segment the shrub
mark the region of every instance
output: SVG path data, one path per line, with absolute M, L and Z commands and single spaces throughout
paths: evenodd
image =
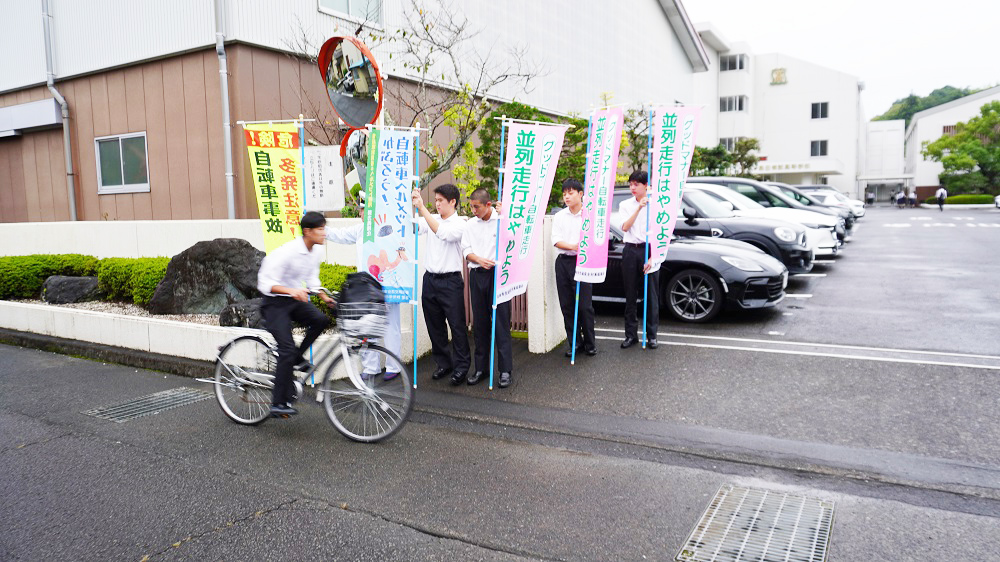
M 148 303 L 156 287 L 165 274 L 170 258 L 162 257 L 151 258 L 108 258 L 101 260 L 98 270 L 98 279 L 99 287 L 107 296 L 108 300 L 119 300 L 130 301 L 143 306 Z
M 994 203 L 994 196 L 986 194 L 962 194 L 947 197 L 945 201 L 946 204 L 990 204 Z M 937 204 L 937 197 L 930 197 L 925 200 L 925 203 L 935 205 Z
M 319 277 L 321 285 L 334 292 L 339 291 L 343 284 L 348 274 L 356 272 L 356 268 L 354 267 L 321 263 Z M 332 312 L 318 297 L 314 296 L 311 300 L 333 320 Z
M 0 299 L 35 299 L 39 297 L 45 279 L 52 275 L 79 276 L 93 276 L 97 271 L 98 259 L 91 256 L 73 254 L 37 255 L 0 257 Z

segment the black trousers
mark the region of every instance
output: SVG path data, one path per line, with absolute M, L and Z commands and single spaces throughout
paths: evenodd
M 576 256 L 560 254 L 556 258 L 555 269 L 556 286 L 567 335 L 567 345 L 572 346 L 574 329 L 573 323 L 575 310 L 576 282 L 574 278 L 576 266 Z M 580 282 L 579 318 L 576 325 L 577 341 L 576 345 L 578 349 L 588 350 L 596 348 L 594 323 L 595 315 L 592 299 L 593 284 Z
M 474 326 L 475 348 L 475 366 L 477 371 L 489 372 L 490 367 L 490 345 L 492 325 L 492 310 L 494 286 L 494 269 L 470 268 L 469 284 Z M 496 317 L 496 351 L 498 358 L 498 367 L 500 372 L 512 372 L 512 359 L 510 325 L 511 309 L 509 301 L 498 305 Z
M 440 274 L 425 272 L 423 280 L 421 300 L 426 324 L 432 347 L 432 355 L 438 368 L 448 370 L 468 372 L 471 361 L 465 316 L 464 295 L 464 282 L 460 272 Z M 448 351 L 449 327 L 451 331 L 452 349 Z
M 624 316 L 626 337 L 638 338 L 637 298 L 642 294 L 644 282 L 643 267 L 646 261 L 646 247 L 642 244 L 624 244 L 622 256 L 622 277 L 626 302 Z M 643 298 L 647 304 L 648 316 L 646 323 L 646 339 L 653 339 L 657 338 L 659 310 L 659 270 L 649 273 L 648 295 Z
M 272 396 L 272 404 L 291 403 L 294 389 L 293 380 L 293 368 L 316 339 L 329 324 L 329 319 L 315 306 L 310 302 L 302 302 L 289 297 L 273 297 L 265 296 L 261 310 L 267 329 L 277 342 L 278 352 L 278 360 Z M 292 321 L 304 324 L 307 328 L 306 336 L 297 348 L 292 335 Z

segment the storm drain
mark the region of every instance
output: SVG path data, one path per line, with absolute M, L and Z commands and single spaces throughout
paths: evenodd
M 194 403 L 211 397 L 212 393 L 201 390 L 185 387 L 158 392 L 117 405 L 99 408 L 82 412 L 84 414 L 120 423 L 144 416 L 156 414 L 174 408 Z
M 683 561 L 824 562 L 827 554 L 834 509 L 833 503 L 811 498 L 729 485 L 723 485 L 674 560 Z

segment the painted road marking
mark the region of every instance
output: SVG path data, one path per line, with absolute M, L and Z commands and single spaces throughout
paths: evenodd
M 811 298 L 814 296 L 811 294 L 799 294 L 787 293 L 784 295 L 788 298 L 795 298 L 806 299 Z
M 834 264 L 836 260 L 814 260 L 813 262 L 814 264 L 825 265 Z
M 825 277 L 828 275 L 824 273 L 801 273 L 799 274 L 794 274 L 790 277 L 798 278 L 799 277 Z

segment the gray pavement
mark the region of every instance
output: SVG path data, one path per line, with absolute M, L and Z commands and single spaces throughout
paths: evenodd
M 996 383 L 1000 368 L 994 286 L 1000 258 L 982 250 L 1000 241 L 1000 227 L 894 226 L 910 213 L 944 223 L 928 211 L 874 209 L 827 276 L 794 279 L 789 290 L 814 297 L 787 301 L 771 312 L 726 316 L 711 326 L 663 324 L 664 346 L 655 351 L 617 349 L 620 324 L 614 311 L 601 313 L 602 353 L 570 368 L 560 351 L 538 357 L 517 351 L 513 387 L 489 392 L 484 385 L 455 387 L 429 379 L 430 361 L 422 361 L 418 412 L 396 438 L 378 445 L 354 445 L 338 435 L 317 407 L 303 403 L 301 416 L 248 428 L 228 422 L 212 399 L 119 424 L 80 413 L 179 386 L 203 387 L 189 378 L 0 345 L 0 467 L 5 483 L 0 513 L 0 560 L 236 559 L 435 560 L 671 560 L 720 485 L 733 484 L 822 498 L 837 504 L 829 560 L 995 560 L 1000 549 L 1000 451 L 997 447 Z M 980 209 L 976 222 L 1000 224 L 1000 214 Z

